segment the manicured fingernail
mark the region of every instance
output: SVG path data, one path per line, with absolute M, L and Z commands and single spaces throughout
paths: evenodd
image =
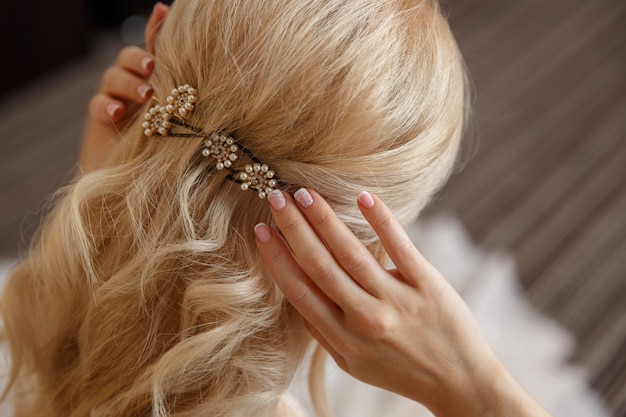
M 276 210 L 280 210 L 285 207 L 286 203 L 285 197 L 284 196 L 281 190 L 274 190 L 269 194 L 268 199 L 272 208 Z
M 154 60 L 152 57 L 148 56 L 147 56 L 143 58 L 140 63 L 142 69 L 146 71 L 147 71 L 151 70 L 154 62 Z
M 271 238 L 272 234 L 271 229 L 267 225 L 263 223 L 260 223 L 255 226 L 254 231 L 257 238 L 261 243 L 267 243 Z
M 313 205 L 313 199 L 310 193 L 304 188 L 301 188 L 295 192 L 294 195 L 295 200 L 304 208 L 308 208 L 312 203 Z
M 143 83 L 138 87 L 137 91 L 140 96 L 145 99 L 149 97 L 152 92 L 152 89 L 149 84 Z
M 115 103 L 109 103 L 106 105 L 106 109 L 107 113 L 110 117 L 115 117 L 116 113 L 121 109 L 121 106 L 119 104 Z
M 373 207 L 375 203 L 375 202 L 372 196 L 369 192 L 365 191 L 364 191 L 360 193 L 358 197 L 358 201 L 360 202 L 363 207 L 368 209 Z

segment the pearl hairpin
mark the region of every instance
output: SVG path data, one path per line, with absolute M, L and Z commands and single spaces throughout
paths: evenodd
M 249 164 L 245 166 L 244 171 L 239 173 L 239 179 L 241 182 L 241 189 L 243 190 L 254 189 L 258 191 L 259 198 L 264 199 L 273 191 L 277 184 L 277 180 L 275 178 L 274 180 L 275 172 L 269 169 L 268 165 L 259 163 L 255 163 L 251 165 Z
M 196 89 L 186 84 L 173 89 L 170 96 L 166 98 L 167 105 L 156 104 L 150 108 L 144 117 L 144 121 L 142 125 L 144 129 L 144 133 L 148 138 L 157 133 L 162 136 L 168 135 L 172 125 L 172 118 L 178 118 L 184 122 L 184 117 L 191 113 L 195 108 L 195 104 L 197 101 L 197 93 Z
M 225 168 L 231 168 L 233 162 L 238 159 L 237 153 L 239 149 L 233 138 L 225 134 L 215 132 L 204 143 L 205 148 L 202 151 L 202 155 L 206 157 L 212 156 L 217 160 L 216 167 L 219 171 Z
M 217 161 L 215 165 L 217 170 L 229 169 L 233 171 L 233 164 L 240 159 L 240 155 L 245 155 L 254 162 L 250 164 L 245 165 L 243 171 L 236 172 L 230 179 L 239 183 L 242 190 L 256 190 L 260 199 L 266 198 L 274 190 L 278 183 L 274 171 L 270 169 L 268 165 L 261 163 L 232 137 L 218 130 L 205 137 L 201 154 L 205 157 L 211 156 Z M 163 136 L 186 137 L 200 137 L 205 135 L 200 130 L 193 126 L 187 124 L 185 118 L 192 113 L 198 100 L 196 89 L 187 84 L 172 89 L 171 95 L 167 97 L 165 105 L 158 103 L 151 107 L 145 115 L 143 125 L 144 133 L 148 138 L 156 134 Z M 194 132 L 194 134 L 171 133 L 173 124 Z
M 164 106 L 157 104 L 149 109 L 149 110 L 145 115 L 143 125 L 144 129 L 144 134 L 149 137 L 157 133 L 163 136 L 167 135 L 171 126 L 171 121 L 172 114 L 165 110 Z
M 240 184 L 242 190 L 252 189 L 257 191 L 260 199 L 266 198 L 274 189 L 278 183 L 275 178 L 275 172 L 270 169 L 268 165 L 257 162 L 245 165 L 244 170 L 236 174 L 233 179 Z M 204 147 L 201 152 L 203 156 L 207 157 L 211 156 L 217 160 L 216 169 L 221 170 L 225 168 L 230 169 L 235 161 L 239 159 L 239 153 L 247 154 L 244 148 L 239 146 L 232 137 L 222 132 L 219 133 L 215 132 L 204 143 Z M 252 155 L 248 155 L 253 159 Z
M 186 84 L 172 90 L 171 95 L 167 97 L 166 111 L 177 114 L 181 117 L 184 117 L 195 109 L 195 104 L 197 101 L 197 93 L 196 89 Z

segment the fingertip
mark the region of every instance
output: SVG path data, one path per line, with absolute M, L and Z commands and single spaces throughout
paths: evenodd
M 151 86 L 147 83 L 141 83 L 137 88 L 137 93 L 139 96 L 144 102 L 150 98 L 153 92 L 153 90 Z
M 263 223 L 258 223 L 254 228 L 254 230 L 257 240 L 262 244 L 268 243 L 271 240 L 272 236 L 272 231 L 271 229 L 267 224 Z
M 357 199 L 361 206 L 366 209 L 369 209 L 375 206 L 375 201 L 372 195 L 367 191 L 362 191 L 359 195 Z
M 169 8 L 170 7 L 162 2 L 158 2 L 154 5 L 153 10 L 154 12 L 158 12 L 167 11 Z
M 153 71 L 154 67 L 154 59 L 151 55 L 147 55 L 142 58 L 140 62 L 140 65 L 145 74 L 149 74 Z
M 294 198 L 299 205 L 303 208 L 307 208 L 311 206 L 314 202 L 313 197 L 309 191 L 305 188 L 304 187 L 299 189 L 294 193 Z
M 271 192 L 268 197 L 268 200 L 272 208 L 276 211 L 282 210 L 286 205 L 286 199 L 284 193 L 280 190 L 276 189 Z
M 117 120 L 121 115 L 123 109 L 122 108 L 121 104 L 120 104 L 116 102 L 111 102 L 106 105 L 106 110 L 107 114 L 111 120 Z
M 124 106 L 121 102 L 114 100 L 102 94 L 96 94 L 91 100 L 89 104 L 89 113 L 94 120 L 104 124 L 114 123 L 122 118 L 124 113 Z

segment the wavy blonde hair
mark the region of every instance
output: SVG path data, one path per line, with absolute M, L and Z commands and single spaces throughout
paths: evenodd
M 301 321 L 278 290 L 255 250 L 254 224 L 272 221 L 266 202 L 227 179 L 227 172 L 210 169 L 208 160 L 199 156 L 203 138 L 144 137 L 139 119 L 130 126 L 104 168 L 85 175 L 57 193 L 54 208 L 42 226 L 27 259 L 14 269 L 3 293 L 2 314 L 12 356 L 11 386 L 17 416 L 271 416 L 310 340 Z M 283 183 L 314 188 L 327 199 L 350 229 L 380 258 L 383 254 L 375 234 L 359 213 L 354 199 L 364 188 L 380 196 L 404 224 L 413 219 L 450 174 L 457 152 L 467 110 L 466 77 L 462 60 L 446 20 L 434 1 L 367 0 L 357 1 L 321 0 L 176 0 L 159 34 L 152 86 L 162 100 L 174 86 L 187 83 L 197 87 L 199 99 L 196 110 L 188 122 L 207 132 L 225 129 L 260 160 L 272 166 Z

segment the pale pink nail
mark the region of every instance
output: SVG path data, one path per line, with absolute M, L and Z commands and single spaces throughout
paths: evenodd
M 108 103 L 106 106 L 106 110 L 107 112 L 110 117 L 114 117 L 117 112 L 121 107 L 119 104 L 115 103 Z
M 255 226 L 254 231 L 257 238 L 261 243 L 267 243 L 271 238 L 272 234 L 271 229 L 267 225 L 263 223 L 260 223 Z
M 373 207 L 375 203 L 375 202 L 372 196 L 369 192 L 365 191 L 364 191 L 360 193 L 358 197 L 358 201 L 360 202 L 363 207 L 368 209 Z
M 148 56 L 147 56 L 143 58 L 140 63 L 142 69 L 146 71 L 149 71 L 151 68 L 152 63 L 153 65 L 154 60 L 152 57 Z
M 270 203 L 270 204 L 274 210 L 280 210 L 285 207 L 286 203 L 286 201 L 282 191 L 278 190 L 274 190 L 269 194 L 268 199 Z
M 310 193 L 304 188 L 301 188 L 295 192 L 294 195 L 295 200 L 304 208 L 307 208 L 313 204 L 313 199 Z
M 140 96 L 145 99 L 149 97 L 149 96 L 152 92 L 152 89 L 149 84 L 143 83 L 138 87 L 137 91 Z

